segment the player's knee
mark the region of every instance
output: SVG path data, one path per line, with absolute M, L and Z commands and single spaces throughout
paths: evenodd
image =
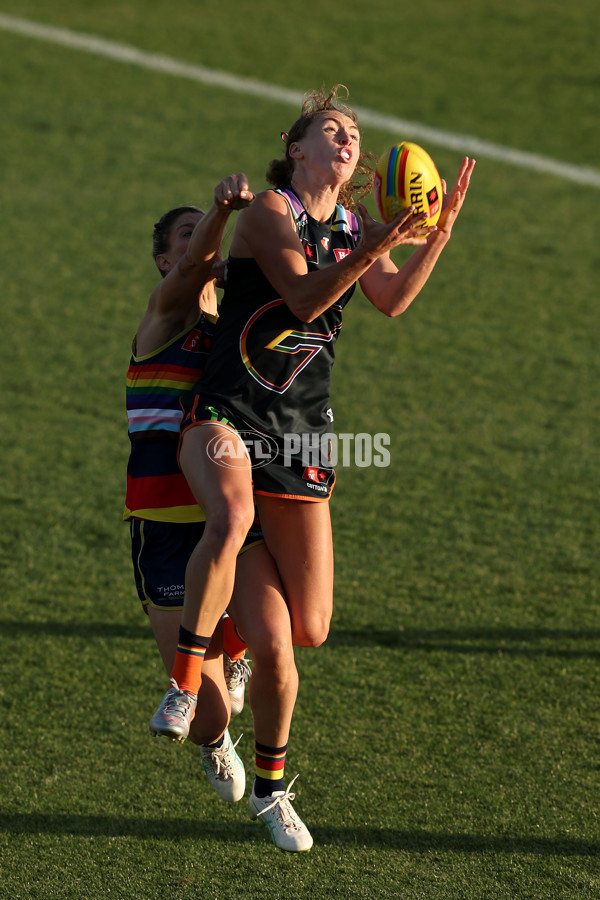
M 250 684 L 250 693 L 251 699 L 255 697 L 255 691 L 262 693 L 264 685 L 262 679 L 268 678 L 269 691 L 274 691 L 275 695 L 282 699 L 286 698 L 293 703 L 297 694 L 299 677 L 295 663 L 293 646 L 290 640 L 283 642 L 262 642 L 252 647 L 252 652 L 254 667 L 253 675 Z
M 329 631 L 329 625 L 330 621 L 329 617 L 320 617 L 316 616 L 308 620 L 303 620 L 293 623 L 292 634 L 293 642 L 296 646 L 309 647 L 315 648 L 321 646 L 327 638 Z
M 254 507 L 242 504 L 229 504 L 223 506 L 210 515 L 207 519 L 205 534 L 207 542 L 213 542 L 216 547 L 226 551 L 230 550 L 237 553 L 241 547 L 254 520 Z
M 292 643 L 290 639 L 285 640 L 269 639 L 268 638 L 261 641 L 252 647 L 252 653 L 256 663 L 273 672 L 274 676 L 277 680 L 286 680 L 289 676 L 290 672 L 295 670 L 295 665 L 293 647 Z

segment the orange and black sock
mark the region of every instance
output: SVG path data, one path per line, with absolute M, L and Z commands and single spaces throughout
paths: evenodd
M 270 747 L 256 742 L 255 749 L 256 753 L 255 760 L 255 769 L 256 775 L 253 789 L 256 796 L 261 798 L 269 795 L 276 791 L 285 791 L 284 772 L 287 744 L 281 747 Z
M 174 664 L 170 675 L 177 683 L 180 690 L 185 690 L 192 694 L 197 695 L 201 681 L 201 672 L 205 654 L 210 642 L 210 637 L 199 636 L 180 626 L 179 633 L 179 639 Z
M 223 650 L 233 660 L 241 659 L 244 655 L 247 645 L 241 636 L 232 618 L 228 615 L 223 618 Z

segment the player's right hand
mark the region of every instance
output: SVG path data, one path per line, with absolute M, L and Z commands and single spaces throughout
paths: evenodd
M 214 193 L 214 201 L 217 206 L 223 209 L 236 210 L 242 209 L 250 205 L 254 199 L 254 194 L 249 188 L 248 182 L 244 173 L 230 175 L 220 181 L 216 187 Z

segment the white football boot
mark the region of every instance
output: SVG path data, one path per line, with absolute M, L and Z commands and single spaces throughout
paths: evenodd
M 227 802 L 237 802 L 243 797 L 245 790 L 245 768 L 235 749 L 241 738 L 233 745 L 228 729 L 224 733 L 222 746 L 216 748 L 210 745 L 199 745 L 203 767 L 211 785 L 219 796 Z
M 187 691 L 180 690 L 176 681 L 171 677 L 170 682 L 171 686 L 164 696 L 162 702 L 150 721 L 149 726 L 150 731 L 153 736 L 163 735 L 182 744 L 188 736 L 191 722 L 193 718 L 197 702 L 197 696 Z
M 294 852 L 309 851 L 313 844 L 313 840 L 307 828 L 293 808 L 291 801 L 295 799 L 295 794 L 289 791 L 298 776 L 297 774 L 285 791 L 277 791 L 263 798 L 256 797 L 253 790 L 249 800 L 250 808 L 255 815 L 263 821 L 269 830 L 273 841 L 277 847 L 283 850 Z

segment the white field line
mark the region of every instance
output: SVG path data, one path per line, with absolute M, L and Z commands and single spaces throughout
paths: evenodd
M 142 51 L 132 46 L 85 34 L 0 14 L 0 29 L 94 54 L 112 60 L 230 90 L 239 94 L 251 95 L 299 108 L 304 97 L 301 92 L 281 87 L 254 79 L 239 76 L 193 64 L 182 62 L 167 56 Z M 554 160 L 550 158 L 485 141 L 472 136 L 453 133 L 359 107 L 354 107 L 362 124 L 378 128 L 393 135 L 418 140 L 476 158 L 488 158 L 510 165 L 550 175 L 600 189 L 600 171 L 590 168 Z

